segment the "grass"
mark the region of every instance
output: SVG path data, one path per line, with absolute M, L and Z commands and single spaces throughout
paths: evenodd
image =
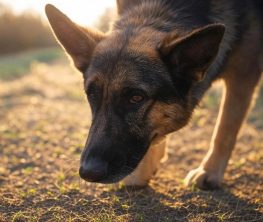
M 1 56 L 0 59 L 0 80 L 8 80 L 16 78 L 26 74 L 27 73 L 29 73 L 31 65 L 34 63 L 38 62 L 45 63 L 50 63 L 63 57 L 64 55 L 61 49 L 57 48 L 44 48 L 42 49 L 37 49 L 19 53 L 20 54 L 13 54 L 5 56 Z
M 201 191 L 195 187 L 187 188 L 183 187 L 182 180 L 188 171 L 198 166 L 208 148 L 210 139 L 215 122 L 222 88 L 217 85 L 209 91 L 194 116 L 188 127 L 172 135 L 168 145 L 169 159 L 164 163 L 159 171 L 148 187 L 140 190 L 131 190 L 122 186 L 104 185 L 86 183 L 79 179 L 78 172 L 78 164 L 81 150 L 84 145 L 90 123 L 90 112 L 82 89 L 83 85 L 81 74 L 72 72 L 69 67 L 55 61 L 48 64 L 42 63 L 36 63 L 23 78 L 0 82 L 0 154 L 1 158 L 0 167 L 0 221 L 58 221 L 123 222 L 163 222 L 188 221 L 192 222 L 215 221 L 231 222 L 248 221 L 258 222 L 263 221 L 263 187 L 259 181 L 263 181 L 263 135 L 262 120 L 263 94 L 260 90 L 257 104 L 249 116 L 249 121 L 244 125 L 226 173 L 223 189 L 210 192 Z

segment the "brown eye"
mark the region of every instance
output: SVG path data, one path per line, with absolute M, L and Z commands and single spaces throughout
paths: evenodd
M 130 98 L 130 103 L 131 103 L 135 104 L 140 102 L 143 101 L 144 97 L 139 95 L 135 95 Z

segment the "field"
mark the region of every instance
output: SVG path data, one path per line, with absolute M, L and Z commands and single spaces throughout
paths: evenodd
M 226 174 L 223 189 L 210 192 L 201 191 L 195 188 L 184 188 L 182 181 L 188 171 L 196 167 L 206 152 L 215 122 L 222 87 L 220 83 L 215 84 L 206 96 L 196 111 L 190 124 L 182 130 L 171 135 L 169 141 L 169 158 L 163 165 L 148 187 L 138 190 L 134 190 L 116 186 L 89 184 L 79 179 L 78 172 L 79 157 L 87 135 L 90 124 L 90 111 L 83 92 L 81 75 L 72 69 L 59 50 L 55 49 L 48 49 L 24 53 L 19 55 L 0 58 L 0 214 L 0 221 L 61 221 L 120 222 L 129 221 L 140 222 L 187 221 L 225 221 L 238 222 L 243 221 L 256 222 L 263 221 L 263 86 L 259 92 L 259 98 L 241 132 Z

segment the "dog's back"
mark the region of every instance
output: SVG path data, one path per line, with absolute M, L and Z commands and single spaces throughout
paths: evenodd
M 227 64 L 228 58 L 239 49 L 242 44 L 248 44 L 243 41 L 244 37 L 249 35 L 252 42 L 254 38 L 259 38 L 263 39 L 263 1 L 259 0 L 245 0 L 241 1 L 237 0 L 205 0 L 201 1 L 195 0 L 188 1 L 180 0 L 137 0 L 133 1 L 123 0 L 118 0 L 123 4 L 120 4 L 119 13 L 122 15 L 120 20 L 114 26 L 115 29 L 125 29 L 132 26 L 140 24 L 143 26 L 150 26 L 160 31 L 170 32 L 176 30 L 178 35 L 185 35 L 185 33 L 190 32 L 194 29 L 213 23 L 220 23 L 226 25 L 226 31 L 217 57 L 211 66 L 207 76 L 207 81 L 203 81 L 201 85 L 197 87 L 197 94 L 201 97 L 203 93 L 200 91 L 205 91 L 210 85 L 211 81 L 219 77 L 224 70 Z M 262 45 L 257 47 L 262 48 Z

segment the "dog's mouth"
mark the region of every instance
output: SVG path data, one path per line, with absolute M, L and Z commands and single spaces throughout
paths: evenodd
M 79 172 L 80 177 L 86 181 L 89 182 L 99 183 L 106 184 L 116 183 L 119 182 L 134 171 L 135 167 L 134 169 L 130 167 L 126 166 L 122 166 L 118 171 L 115 170 L 114 172 L 110 170 L 109 171 L 109 172 L 105 170 L 104 172 L 97 169 L 83 169 L 83 167 L 80 167 Z
M 80 167 L 79 172 L 80 177 L 86 181 L 90 182 L 108 184 L 112 183 L 116 183 L 120 181 L 133 172 L 143 158 L 144 154 L 148 151 L 149 144 L 144 144 L 145 146 L 136 146 L 135 145 L 136 149 L 127 148 L 125 153 L 119 151 L 114 154 L 110 153 L 107 155 L 103 155 L 99 153 L 95 155 L 85 155 L 85 153 L 82 154 L 81 163 Z
M 112 183 L 116 183 L 120 181 L 133 172 L 143 157 L 143 155 L 142 154 L 138 155 L 132 155 L 134 156 L 129 155 L 125 156 L 121 155 L 116 155 L 111 161 L 107 160 L 101 158 L 101 156 L 95 157 L 89 157 L 84 160 L 81 161 L 81 165 L 79 169 L 79 173 L 80 177 L 86 181 L 90 182 L 107 184 Z

